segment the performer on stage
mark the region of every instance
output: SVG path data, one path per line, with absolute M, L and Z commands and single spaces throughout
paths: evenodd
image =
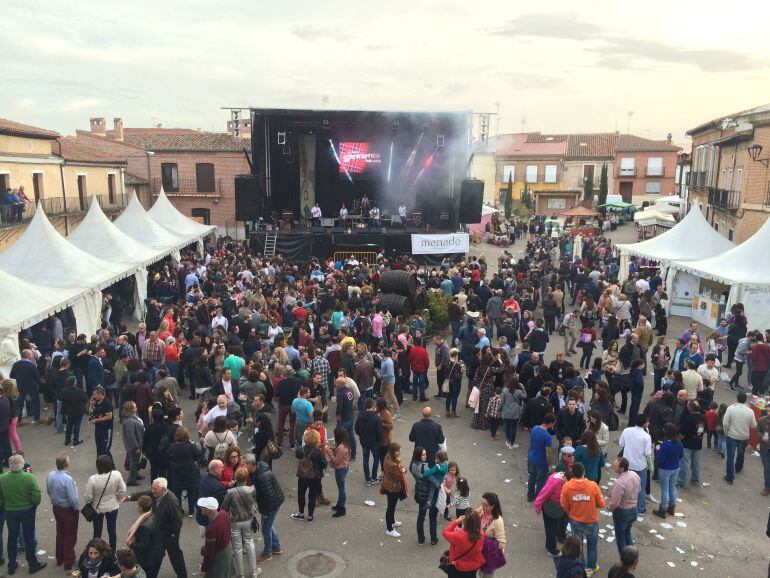
M 364 214 L 364 215 L 369 211 L 370 207 L 370 202 L 366 194 L 365 193 L 361 199 L 361 207 Z
M 348 216 L 348 210 L 346 207 L 344 201 L 339 211 L 339 218 L 341 223 L 340 224 L 344 226 L 346 220 Z
M 374 227 L 379 228 L 381 224 L 380 217 L 380 209 L 375 205 L 369 210 L 369 216 L 371 220 Z
M 407 218 L 407 207 L 405 203 L 401 203 L 398 207 L 398 214 L 401 221 L 402 228 L 406 226 Z
M 313 226 L 320 226 L 320 222 L 322 217 L 322 211 L 317 201 L 314 206 L 311 210 L 311 214 Z

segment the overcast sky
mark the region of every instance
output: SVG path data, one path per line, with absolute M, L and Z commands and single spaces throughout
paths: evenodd
M 80 2 L 4 0 L 0 24 L 1 116 L 68 134 L 87 128 L 90 116 L 123 117 L 125 126 L 174 126 L 223 131 L 229 115 L 221 106 L 320 107 L 326 94 L 329 108 L 496 111 L 499 102 L 501 132 L 519 132 L 523 118 L 526 130 L 549 132 L 625 131 L 631 109 L 631 133 L 659 139 L 672 132 L 677 142 L 686 142 L 684 131 L 708 120 L 770 101 L 770 36 L 767 32 L 768 9 L 762 2 L 612 1 L 527 3 L 508 1 L 327 1 L 250 0 L 225 2 L 158 0 Z

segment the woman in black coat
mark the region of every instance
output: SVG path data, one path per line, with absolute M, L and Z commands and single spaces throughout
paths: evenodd
M 263 413 L 259 413 L 254 424 L 254 433 L 253 442 L 254 446 L 252 452 L 258 459 L 266 462 L 271 469 L 272 467 L 272 459 L 266 451 L 264 456 L 262 453 L 266 447 L 268 442 L 274 439 L 274 431 L 269 414 Z
M 100 577 L 104 575 L 113 576 L 120 573 L 115 554 L 107 543 L 100 538 L 93 538 L 88 543 L 78 562 L 78 568 L 82 577 L 87 577 L 93 575 Z
M 168 451 L 168 472 L 170 477 L 169 484 L 170 489 L 177 496 L 181 508 L 182 500 L 182 492 L 187 492 L 188 510 L 188 517 L 193 517 L 197 498 L 200 470 L 199 466 L 200 450 L 197 445 L 191 442 L 188 430 L 183 427 L 178 427 L 175 433 L 175 438 Z
M 159 527 L 159 520 L 152 512 L 152 499 L 148 496 L 142 496 L 137 499 L 139 517 L 130 528 L 126 543 L 134 552 L 138 563 L 144 571 L 147 578 L 157 578 L 165 552 L 163 545 L 163 537 Z
M 165 477 L 167 472 L 166 462 L 167 456 L 162 453 L 163 447 L 168 448 L 168 442 L 160 443 L 166 432 L 163 410 L 160 404 L 153 404 L 150 417 L 150 424 L 146 427 L 143 440 L 143 451 L 150 463 L 150 479 L 154 480 L 158 477 Z

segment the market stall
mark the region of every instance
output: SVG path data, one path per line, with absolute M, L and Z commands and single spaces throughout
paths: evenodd
M 632 218 L 635 211 L 635 206 L 631 203 L 619 200 L 614 200 L 597 206 L 597 208 L 604 209 L 609 212 L 617 214 L 618 219 L 618 223 L 622 225 L 627 221 Z
M 602 233 L 598 220 L 601 214 L 597 212 L 580 205 L 564 211 L 560 213 L 560 217 L 565 218 L 565 228 L 567 228 L 570 235 L 574 236 L 578 235 L 587 236 L 594 236 Z
M 765 329 L 770 326 L 770 270 L 765 265 L 770 244 L 770 219 L 753 236 L 743 243 L 727 251 L 719 253 L 712 251 L 712 257 L 688 261 L 675 260 L 671 265 L 673 279 L 683 276 L 693 288 L 697 282 L 697 291 L 692 297 L 692 307 L 693 319 L 698 315 L 698 320 L 711 327 L 715 326 L 724 311 L 728 311 L 735 303 L 742 303 L 751 329 Z

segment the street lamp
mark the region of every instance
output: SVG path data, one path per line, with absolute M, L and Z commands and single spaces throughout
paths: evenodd
M 762 154 L 763 147 L 761 144 L 754 144 L 749 146 L 747 150 L 752 161 L 761 163 L 767 169 L 769 164 L 770 159 L 766 158 L 762 159 L 758 157 Z

